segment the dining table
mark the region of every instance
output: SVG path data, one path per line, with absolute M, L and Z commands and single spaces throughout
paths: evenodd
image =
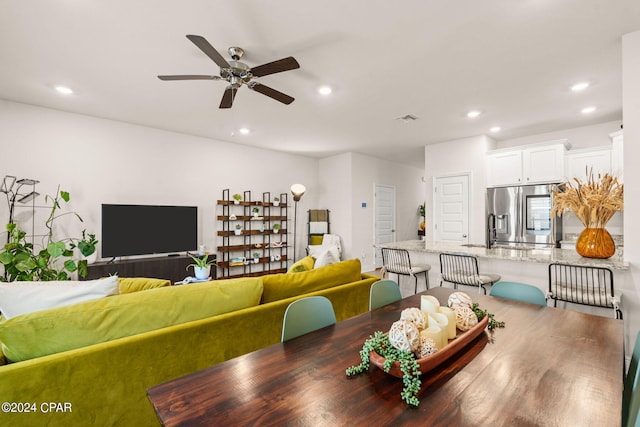
M 469 292 L 464 293 L 505 326 L 484 331 L 438 366 L 422 375 L 418 406 L 409 405 L 402 400 L 403 381 L 372 364 L 367 372 L 349 378 L 344 370 L 361 362 L 360 352 L 365 341 L 377 331 L 386 332 L 406 308 L 421 307 L 421 295 L 433 295 L 445 306 L 454 289 L 443 287 L 434 288 L 282 343 L 278 343 L 150 388 L 147 393 L 161 423 L 166 426 L 527 426 L 619 426 L 621 421 L 624 362 L 623 321 L 561 308 L 548 307 Z

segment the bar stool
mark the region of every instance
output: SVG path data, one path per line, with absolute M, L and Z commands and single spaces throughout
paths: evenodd
M 619 305 L 622 295 L 621 291 L 615 291 L 613 274 L 612 270 L 602 267 L 595 267 L 558 263 L 550 263 L 549 268 L 549 286 L 547 297 L 554 300 L 554 307 L 558 306 L 556 301 L 561 301 L 590 306 L 609 308 L 614 310 L 616 319 L 623 319 Z
M 426 289 L 429 289 L 429 280 L 428 273 L 431 268 L 431 266 L 427 264 L 420 265 L 412 264 L 407 250 L 402 249 L 382 248 L 383 267 L 382 269 L 383 277 L 385 272 L 393 273 L 397 275 L 405 275 L 414 277 L 415 281 L 415 286 L 414 293 L 417 293 L 417 274 L 424 274 L 425 277 Z
M 455 290 L 460 285 L 478 286 L 479 292 L 481 288 L 485 295 L 486 291 L 485 285 L 497 282 L 501 279 L 501 276 L 493 273 L 479 273 L 477 259 L 475 256 L 463 254 L 441 253 L 440 256 L 441 276 L 440 287 L 446 281 L 454 284 Z

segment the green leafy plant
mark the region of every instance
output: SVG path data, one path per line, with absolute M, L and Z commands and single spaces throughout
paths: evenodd
M 280 224 L 273 224 L 272 229 L 275 230 L 279 230 L 280 228 Z
M 259 209 L 258 207 L 254 207 L 253 209 L 252 207 L 252 212 L 257 213 L 255 214 L 259 213 Z
M 261 255 L 257 252 L 254 252 L 253 254 L 253 258 L 259 258 L 260 256 Z
M 426 211 L 425 205 L 424 203 L 420 205 L 419 204 L 418 212 L 420 217 L 425 217 Z
M 208 260 L 208 253 L 201 258 L 192 256 L 190 256 L 194 262 L 195 263 L 189 264 L 186 268 L 187 269 L 190 267 L 196 267 L 205 268 L 211 265 L 218 265 L 212 260 Z
M 237 193 L 232 195 L 233 199 L 237 201 L 241 201 L 242 199 L 242 195 L 241 195 Z
M 403 375 L 403 389 L 401 393 L 401 399 L 408 404 L 414 406 L 418 406 L 420 402 L 417 396 L 421 388 L 420 368 L 415 356 L 412 352 L 398 350 L 390 343 L 388 334 L 377 331 L 365 341 L 361 351 L 360 350 L 361 364 L 347 368 L 345 372 L 349 378 L 368 371 L 370 366 L 370 352 L 374 351 L 385 358 L 383 370 L 388 373 L 395 361 L 398 361 Z
M 275 202 L 279 202 L 280 200 L 280 198 L 278 197 L 274 197 L 273 200 Z
M 66 238 L 59 240 L 54 240 L 54 225 L 57 219 L 66 215 L 75 215 L 82 223 L 82 219 L 76 212 L 68 212 L 58 213 L 62 202 L 69 202 L 70 194 L 65 191 L 61 191 L 58 186 L 55 197 L 45 196 L 45 202 L 51 202 L 52 206 L 45 225 L 48 231 L 41 251 L 35 252 L 34 245 L 26 240 L 26 233 L 15 223 L 7 224 L 8 242 L 0 252 L 0 262 L 4 267 L 4 275 L 0 280 L 5 281 L 37 281 L 70 280 L 69 273 L 77 272 L 79 276 L 83 277 L 87 276 L 87 259 L 77 260 L 72 259 L 76 247 L 85 257 L 95 252 L 95 248 L 98 241 L 92 233 L 88 234 L 83 230 L 81 239 L 75 238 Z
M 472 303 L 472 309 L 476 315 L 479 321 L 486 316 L 488 316 L 489 320 L 487 328 L 492 331 L 496 328 L 500 328 L 505 327 L 505 322 L 495 320 L 494 314 L 490 313 L 487 311 L 480 308 L 478 303 Z
M 242 229 L 242 225 L 240 224 L 236 224 L 235 227 L 237 230 L 241 230 Z

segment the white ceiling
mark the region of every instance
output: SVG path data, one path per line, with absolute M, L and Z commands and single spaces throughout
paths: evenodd
M 504 129 L 493 138 L 500 140 L 621 119 L 621 35 L 640 29 L 640 0 L 400 0 L 396 1 L 202 0 L 175 1 L 163 0 L 0 0 L 0 98 L 221 140 L 316 157 L 352 151 L 423 167 L 423 145 L 487 133 L 494 124 Z M 231 110 L 218 109 L 226 82 L 205 80 L 169 82 L 159 81 L 157 74 L 218 74 L 218 67 L 185 37 L 189 33 L 203 36 L 226 58 L 229 45 L 245 49 L 244 63 L 254 66 L 292 55 L 302 64 L 300 69 L 263 77 L 258 81 L 297 98 L 289 107 L 243 86 Z M 589 81 L 593 85 L 582 93 L 572 93 L 568 87 L 577 81 Z M 77 91 L 65 98 L 51 89 L 61 83 Z M 333 95 L 324 98 L 315 91 L 323 83 L 334 87 Z M 470 108 L 484 111 L 481 116 L 471 121 L 465 115 Z M 395 119 L 410 113 L 420 119 L 409 124 Z M 595 104 L 596 112 L 583 116 L 581 108 Z M 246 126 L 253 132 L 241 137 L 236 129 Z

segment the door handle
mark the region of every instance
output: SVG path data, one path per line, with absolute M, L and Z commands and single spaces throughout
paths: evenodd
M 462 237 L 465 238 L 467 237 L 467 234 L 463 234 Z
M 391 232 L 396 232 L 396 230 L 395 229 L 391 229 Z

